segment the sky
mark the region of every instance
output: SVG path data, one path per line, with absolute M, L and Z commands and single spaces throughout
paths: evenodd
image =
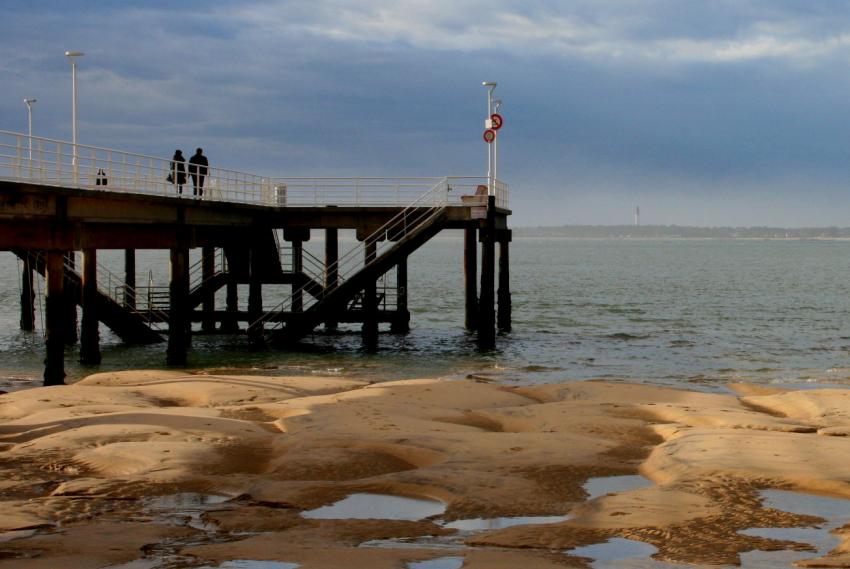
M 484 81 L 495 81 L 505 123 L 499 134 L 499 177 L 511 186 L 512 225 L 629 224 L 639 204 L 642 223 L 712 226 L 850 226 L 850 0 L 472 0 L 404 0 L 76 1 L 3 0 L 0 24 L 0 130 L 27 131 L 25 98 L 35 98 L 33 134 L 65 140 L 71 139 L 71 73 L 65 50 L 84 51 L 78 67 L 78 142 L 168 158 L 176 147 L 189 154 L 200 145 L 214 165 L 259 174 L 281 176 L 410 176 L 487 175 L 487 149 L 482 137 L 487 108 Z

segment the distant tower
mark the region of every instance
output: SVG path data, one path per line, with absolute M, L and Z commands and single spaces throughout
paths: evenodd
M 639 206 L 636 206 L 635 210 L 634 219 L 634 226 L 639 228 L 640 224 L 640 210 Z

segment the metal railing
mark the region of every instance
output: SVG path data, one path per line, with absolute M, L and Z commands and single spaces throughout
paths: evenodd
M 307 285 L 293 291 L 292 295 L 251 323 L 251 327 L 257 327 L 273 320 L 273 316 L 279 313 L 291 311 L 294 297 L 303 298 L 303 310 L 307 310 L 326 296 L 354 275 L 377 262 L 385 252 L 393 247 L 395 238 L 400 238 L 435 219 L 445 208 L 449 200 L 450 187 L 448 178 L 443 178 L 427 192 L 414 201 L 366 238 L 358 243 L 327 268 L 328 272 L 336 275 L 336 286 L 328 286 L 320 298 L 313 299 L 304 293 Z M 370 249 L 374 249 L 374 257 L 366 263 L 366 251 Z M 278 320 L 268 330 L 273 330 L 283 326 L 285 322 Z
M 325 267 L 323 261 L 314 255 L 302 248 L 302 255 L 301 272 L 318 283 L 322 284 L 324 280 Z M 284 246 L 279 249 L 281 258 L 281 264 L 284 272 L 294 272 L 294 256 L 292 248 Z
M 168 180 L 174 173 L 171 159 L 151 156 L 80 144 L 74 145 L 69 142 L 0 130 L 0 179 L 32 182 L 53 186 L 123 192 L 139 194 L 193 198 L 193 181 L 187 162 L 182 194 L 178 194 L 178 185 Z M 487 177 L 409 178 L 284 178 L 270 177 L 210 166 L 204 180 L 203 200 L 247 203 L 268 206 L 404 207 L 441 182 L 447 181 L 448 195 L 445 205 L 463 205 L 462 196 L 474 195 L 479 186 L 494 187 L 497 207 L 508 208 L 508 185 L 496 179 L 489 185 Z

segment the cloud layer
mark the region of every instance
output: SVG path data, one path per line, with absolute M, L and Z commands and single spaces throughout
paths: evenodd
M 639 202 L 647 222 L 668 223 L 805 225 L 850 223 L 833 204 L 844 199 L 848 176 L 850 3 L 753 0 L 696 2 L 674 0 L 480 1 L 364 1 L 148 2 L 130 5 L 105 1 L 68 3 L 11 0 L 0 26 L 0 129 L 25 131 L 24 97 L 36 97 L 35 133 L 57 138 L 70 138 L 70 71 L 62 54 L 67 48 L 86 51 L 79 68 L 80 142 L 166 156 L 176 147 L 204 146 L 215 163 L 238 169 L 283 175 L 403 175 L 484 174 L 487 156 L 480 138 L 485 108 L 481 80 L 497 80 L 507 122 L 500 141 L 500 173 L 512 184 L 517 224 L 621 223 Z

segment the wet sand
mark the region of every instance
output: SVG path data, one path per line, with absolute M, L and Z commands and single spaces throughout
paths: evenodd
M 593 381 L 534 386 L 506 386 L 479 380 L 412 380 L 371 384 L 332 377 L 280 377 L 189 375 L 168 370 L 95 374 L 71 386 L 32 389 L 0 396 L 0 567 L 101 567 L 170 555 L 201 566 L 242 559 L 287 561 L 309 568 L 403 568 L 409 562 L 455 555 L 465 557 L 464 569 L 588 567 L 591 560 L 567 554 L 570 549 L 621 537 L 654 545 L 659 561 L 714 565 L 737 564 L 741 553 L 753 550 L 813 550 L 805 543 L 739 534 L 753 527 L 805 527 L 820 522 L 820 518 L 771 509 L 762 504 L 761 490 L 783 489 L 848 499 L 850 505 L 850 390 L 829 389 L 789 391 L 746 385 L 733 386 L 737 395 L 710 394 L 635 384 Z M 422 520 L 344 520 L 304 518 L 301 514 L 361 492 L 438 500 L 445 504 L 445 513 Z M 563 521 L 465 533 L 443 526 L 450 521 L 515 516 L 565 516 Z M 583 486 L 591 477 L 644 475 L 654 484 L 589 499 Z M 217 495 L 222 502 L 204 507 L 200 518 L 150 507 L 152 497 Z M 798 562 L 807 567 L 850 567 L 850 525 L 835 530 L 842 543 L 826 556 Z M 357 547 L 372 540 L 394 540 L 405 547 Z

